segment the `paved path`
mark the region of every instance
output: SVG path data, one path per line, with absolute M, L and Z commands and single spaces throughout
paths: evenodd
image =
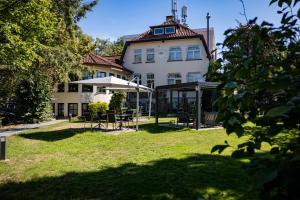
M 55 124 L 63 122 L 68 120 L 52 120 L 54 121 L 40 122 L 42 123 L 32 124 L 23 124 L 17 125 L 11 128 L 7 128 L 9 129 L 7 130 L 2 131 L 0 128 L 0 136 L 9 136 L 17 134 L 26 130 L 37 128 L 41 127 Z

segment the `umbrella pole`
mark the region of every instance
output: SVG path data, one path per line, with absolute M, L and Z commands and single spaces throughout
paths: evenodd
M 149 114 L 148 118 L 150 119 L 151 115 L 152 103 L 152 96 L 153 92 L 151 90 L 150 94 L 149 103 Z M 153 82 L 151 85 L 151 89 L 153 89 Z
M 139 128 L 138 124 L 139 112 L 139 76 L 137 76 L 137 92 L 136 107 L 136 130 L 137 132 Z

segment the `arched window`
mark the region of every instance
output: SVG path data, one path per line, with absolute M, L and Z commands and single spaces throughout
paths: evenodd
M 180 73 L 169 73 L 167 79 L 168 86 L 169 85 L 176 84 L 180 84 L 182 81 L 182 77 Z

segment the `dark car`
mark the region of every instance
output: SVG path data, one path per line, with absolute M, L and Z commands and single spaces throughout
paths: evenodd
M 1 124 L 4 125 L 9 125 L 7 124 L 15 123 L 16 121 L 16 115 L 12 112 L 6 111 L 4 110 L 0 110 L 0 126 Z

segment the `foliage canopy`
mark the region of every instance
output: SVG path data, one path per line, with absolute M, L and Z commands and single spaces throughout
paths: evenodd
M 278 13 L 282 15 L 281 24 L 278 28 L 265 21 L 260 24 L 256 24 L 256 19 L 249 20 L 247 24 L 226 31 L 222 51 L 223 57 L 211 65 L 211 70 L 209 74 L 210 79 L 222 83 L 219 87 L 220 95 L 216 103 L 219 109 L 218 120 L 222 122 L 228 134 L 235 133 L 240 137 L 246 135 L 250 137 L 249 141 L 239 144 L 233 155 L 238 157 L 247 155 L 251 156 L 260 149 L 263 141 L 273 146 L 266 159 L 259 159 L 253 158 L 253 164 L 259 174 L 263 199 L 296 199 L 299 195 L 300 182 L 295 177 L 299 176 L 300 166 L 300 87 L 300 31 L 299 27 L 300 9 L 294 14 L 293 9 L 299 9 L 299 0 L 272 0 L 270 4 L 276 3 L 280 9 Z M 226 140 L 224 145 L 217 145 L 212 150 L 220 153 L 230 145 Z M 256 126 L 249 127 L 246 123 L 250 121 Z
M 83 55 L 91 51 L 93 47 L 92 38 L 82 33 L 77 24 L 77 23 L 98 1 L 66 0 L 0 0 L 0 79 L 1 83 L 0 88 L 0 106 L 4 105 L 8 102 L 15 102 L 17 110 L 20 116 L 30 113 L 35 118 L 39 119 L 43 118 L 47 106 L 40 106 L 50 103 L 55 83 L 66 81 L 69 73 L 81 69 L 81 60 Z M 24 98 L 30 100 L 24 102 Z

